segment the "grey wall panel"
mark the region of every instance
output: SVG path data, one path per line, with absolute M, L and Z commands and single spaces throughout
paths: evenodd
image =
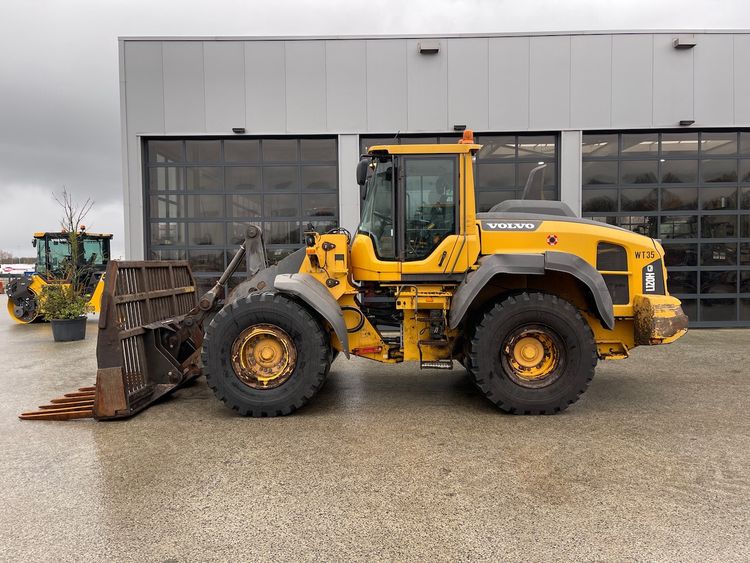
M 579 129 L 578 130 L 562 131 L 560 135 L 560 199 L 567 204 L 579 216 L 581 216 L 582 192 L 581 194 L 582 176 L 582 133 Z
M 653 53 L 653 37 L 649 34 L 643 35 L 613 35 L 612 43 L 612 127 L 639 127 L 651 125 L 653 116 L 652 87 Z
M 326 41 L 326 58 L 327 128 L 331 131 L 352 132 L 365 130 L 367 125 L 366 74 L 366 41 Z
M 123 128 L 126 132 L 123 141 L 125 180 L 124 188 L 129 193 L 125 200 L 125 256 L 129 259 L 143 259 L 143 191 L 141 169 L 141 158 L 139 133 L 164 133 L 164 100 L 162 62 L 162 42 L 126 42 L 122 48 L 121 78 L 124 82 L 121 87 L 123 98 L 120 103 L 124 105 L 123 118 Z
M 165 126 L 168 131 L 179 132 L 205 132 L 205 110 L 203 64 L 203 42 L 175 41 L 168 41 L 163 43 L 163 65 Z
M 672 35 L 654 35 L 654 58 L 653 85 L 654 93 L 653 126 L 678 126 L 680 120 L 688 120 L 693 119 L 693 57 L 694 49 L 675 49 L 672 44 Z
M 122 184 L 123 200 L 124 222 L 124 250 L 126 255 L 130 254 L 130 249 L 134 238 L 131 233 L 128 226 L 131 220 L 132 212 L 131 207 L 134 197 L 130 182 L 129 163 L 128 149 L 127 110 L 126 84 L 125 77 L 125 44 L 123 40 L 118 40 L 118 61 L 119 83 L 120 119 L 120 135 L 122 158 Z M 138 189 L 138 183 L 133 188 Z M 133 219 L 138 220 L 138 216 Z
M 530 99 L 529 113 L 531 129 L 547 129 L 568 128 L 570 124 L 570 37 L 564 36 L 551 36 L 549 37 L 532 37 L 530 41 Z
M 127 129 L 131 135 L 143 132 L 164 132 L 164 98 L 162 64 L 162 42 L 126 42 L 124 48 L 124 70 Z
M 286 97 L 287 131 L 291 132 L 322 131 L 326 130 L 326 66 L 325 43 L 321 41 L 286 41 Z
M 733 35 L 700 35 L 696 37 L 699 44 L 693 49 L 694 65 L 694 105 L 696 125 L 723 126 L 732 125 L 734 121 L 733 92 Z
M 578 128 L 608 128 L 611 124 L 611 112 L 612 90 L 611 77 L 612 47 L 612 37 L 607 35 L 601 36 L 575 36 L 571 38 L 571 126 Z
M 736 34 L 734 38 L 734 119 L 735 125 L 744 126 L 750 126 L 750 74 L 747 69 L 750 69 L 750 34 Z
M 750 66 L 750 34 L 700 33 L 695 50 L 677 50 L 671 47 L 672 33 L 634 33 L 630 34 L 465 38 L 442 38 L 438 55 L 420 55 L 416 49 L 420 39 L 286 40 L 243 41 L 123 40 L 125 120 L 139 132 L 221 132 L 242 124 L 252 133 L 433 131 L 449 129 L 454 123 L 464 123 L 479 130 L 549 130 L 569 128 L 631 128 L 676 125 L 680 119 L 696 119 L 696 125 L 725 126 L 750 122 L 750 84 L 745 69 Z
M 359 161 L 359 135 L 339 135 L 338 142 L 339 201 L 340 211 L 340 225 L 354 234 L 359 224 L 360 214 L 360 195 L 359 188 L 356 183 L 356 168 Z
M 206 131 L 213 133 L 230 133 L 233 127 L 245 127 L 245 81 L 244 46 L 242 42 L 225 42 L 205 41 L 204 47 L 205 96 L 206 112 Z
M 372 132 L 384 133 L 398 131 L 407 129 L 407 87 L 406 40 L 398 39 L 394 40 L 367 40 L 366 45 L 366 66 L 367 74 L 366 81 L 367 95 L 367 129 Z
M 408 129 L 412 131 L 443 131 L 448 128 L 447 109 L 447 51 L 450 45 L 446 39 L 440 40 L 440 51 L 436 54 L 429 55 L 421 54 L 418 49 L 419 40 L 406 40 L 407 80 L 407 93 L 408 97 L 407 112 Z
M 286 131 L 286 94 L 285 59 L 285 41 L 246 41 L 245 46 L 245 82 L 246 128 L 249 133 L 268 133 L 273 132 L 282 133 Z
M 529 37 L 503 37 L 488 39 L 489 130 L 498 131 L 521 131 L 529 128 Z
M 142 170 L 142 162 L 143 156 L 142 151 L 141 138 L 137 136 L 130 136 L 127 149 L 130 161 L 128 165 L 128 176 L 131 193 L 128 204 L 128 210 L 125 215 L 124 229 L 126 238 L 125 245 L 125 258 L 131 260 L 140 260 L 145 258 L 144 223 L 145 218 L 144 199 L 144 190 Z
M 489 120 L 488 45 L 488 39 L 483 38 L 475 39 L 452 39 L 448 41 L 448 125 L 450 130 L 454 124 L 463 124 L 472 129 L 485 130 L 489 128 Z

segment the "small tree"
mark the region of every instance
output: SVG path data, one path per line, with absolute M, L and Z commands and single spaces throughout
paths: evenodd
M 84 220 L 94 205 L 94 201 L 88 198 L 82 204 L 78 204 L 68 190 L 64 186 L 61 194 L 52 194 L 54 199 L 62 209 L 60 224 L 62 231 L 67 233 L 70 246 L 70 261 L 66 269 L 66 279 L 70 280 L 74 293 L 81 296 L 85 293 L 85 288 L 83 281 L 88 273 L 87 266 L 82 259 L 82 247 L 81 230 Z
M 40 303 L 41 312 L 47 319 L 73 319 L 84 315 L 91 310 L 85 295 L 86 286 L 85 280 L 91 268 L 83 259 L 82 237 L 83 221 L 95 203 L 89 198 L 82 204 L 77 203 L 64 186 L 61 194 L 52 194 L 54 199 L 62 209 L 62 215 L 60 221 L 62 232 L 67 233 L 70 249 L 70 259 L 65 266 L 65 284 L 49 284 L 43 287 Z
M 0 262 L 6 262 L 13 259 L 14 258 L 13 253 L 2 249 L 0 249 Z

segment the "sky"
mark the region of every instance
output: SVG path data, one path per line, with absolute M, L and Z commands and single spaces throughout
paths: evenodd
M 750 1 L 744 0 L 323 0 L 2 0 L 0 15 L 0 248 L 21 257 L 33 254 L 30 242 L 34 231 L 57 229 L 60 212 L 51 195 L 66 187 L 79 202 L 91 197 L 96 203 L 86 222 L 89 231 L 114 232 L 113 257 L 122 256 L 124 245 L 117 36 L 170 36 L 369 35 L 617 30 L 750 29 Z

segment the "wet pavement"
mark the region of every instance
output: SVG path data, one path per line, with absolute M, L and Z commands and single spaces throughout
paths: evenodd
M 90 321 L 87 341 L 53 344 L 49 325 L 14 326 L 5 312 L 5 296 L 0 301 L 0 432 L 2 491 L 0 510 L 0 560 L 206 561 L 211 560 L 599 560 L 750 560 L 750 330 L 693 331 L 673 346 L 638 349 L 624 362 L 600 363 L 596 377 L 584 398 L 560 416 L 518 417 L 498 413 L 472 386 L 463 370 L 422 372 L 410 366 L 388 367 L 362 360 L 337 359 L 325 387 L 310 405 L 289 418 L 240 419 L 214 399 L 203 379 L 129 421 L 21 422 L 15 417 L 23 410 L 95 380 L 95 322 Z

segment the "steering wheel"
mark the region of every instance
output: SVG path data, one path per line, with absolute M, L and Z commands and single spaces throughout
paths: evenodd
M 382 238 L 386 231 L 388 227 L 388 225 L 392 225 L 393 221 L 392 217 L 377 211 L 373 210 L 372 215 L 378 219 L 376 227 L 375 221 L 373 221 L 373 230 L 378 238 Z
M 372 213 L 379 218 L 386 224 L 392 223 L 392 217 L 382 213 L 375 210 L 373 210 Z

